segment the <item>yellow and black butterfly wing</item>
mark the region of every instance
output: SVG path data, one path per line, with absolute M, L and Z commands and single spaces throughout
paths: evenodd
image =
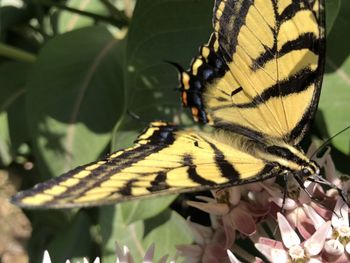
M 87 206 L 100 205 L 119 202 L 155 194 L 167 194 L 209 189 L 261 180 L 272 176 L 278 171 L 274 164 L 262 160 L 246 152 L 236 143 L 222 135 L 218 135 L 216 139 L 189 131 L 178 131 L 176 126 L 160 122 L 155 122 L 141 134 L 133 147 L 113 153 L 101 161 L 81 166 L 61 176 L 37 185 L 33 188 L 19 193 L 11 200 L 22 207 L 57 208 Z
M 212 123 L 215 127 L 240 133 L 257 140 L 263 141 L 267 138 L 281 139 L 289 143 L 298 144 L 301 140 L 315 112 L 318 103 L 323 72 L 324 56 L 324 13 L 322 0 L 217 0 L 215 4 L 213 21 L 214 31 L 207 45 L 203 46 L 198 57 L 193 60 L 190 70 L 181 74 L 182 98 L 184 105 L 192 108 L 193 116 L 199 121 Z

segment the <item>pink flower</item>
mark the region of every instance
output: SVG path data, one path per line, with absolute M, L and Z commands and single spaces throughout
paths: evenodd
M 325 245 L 325 250 L 326 252 L 324 256 L 325 259 L 330 262 L 350 262 L 350 233 L 349 220 L 348 205 L 341 199 L 343 198 L 338 197 L 337 201 L 332 218 L 331 223 L 332 221 L 332 235 L 327 241 Z
M 255 195 L 263 195 L 261 190 L 262 188 L 259 183 L 256 184 L 252 184 L 248 187 L 261 191 L 259 192 L 253 192 L 244 186 L 226 188 L 213 193 L 216 199 L 201 196 L 197 198 L 206 202 L 201 202 L 189 201 L 188 204 L 210 214 L 218 217 L 219 221 L 223 226 L 226 236 L 226 248 L 229 248 L 235 242 L 235 229 L 246 236 L 250 236 L 256 232 L 256 222 L 268 214 L 270 208 L 265 197 L 266 202 L 261 202 L 262 198 L 255 198 Z M 243 192 L 248 199 L 250 194 L 251 201 L 241 200 L 241 196 Z M 253 201 L 258 199 L 260 203 Z
M 277 214 L 278 224 L 282 238 L 282 242 L 266 238 L 260 238 L 258 243 L 254 246 L 272 262 L 322 262 L 321 256 L 326 239 L 328 233 L 331 228 L 330 222 L 326 222 L 319 228 L 306 240 L 302 242 L 300 238 L 289 223 L 287 219 L 280 213 Z
M 309 204 L 314 203 L 313 202 L 306 192 L 298 186 L 293 176 L 288 181 L 288 191 L 293 194 L 287 194 L 287 197 L 285 197 L 283 192 L 279 186 L 275 185 L 271 186 L 263 185 L 265 189 L 271 194 L 270 200 L 278 207 L 272 209 L 272 216 L 275 217 L 276 213 L 282 209 L 284 210 L 284 214 L 293 228 L 297 228 L 302 237 L 306 239 L 311 236 L 315 229 L 311 220 L 306 214 L 304 210 L 304 204 Z M 315 184 L 310 182 L 306 188 L 309 193 L 313 192 Z
M 116 263 L 134 263 L 135 261 L 132 256 L 127 246 L 123 246 L 123 248 L 121 248 L 117 243 L 116 245 Z M 142 263 L 149 263 L 154 262 L 153 260 L 155 247 L 153 243 L 146 252 L 142 261 Z M 168 258 L 167 256 L 163 256 L 158 262 L 159 263 L 166 263 Z
M 233 253 L 229 250 L 227 250 L 227 253 L 229 257 L 230 263 L 240 263 L 242 262 L 238 260 Z
M 222 228 L 215 229 L 208 227 L 203 226 L 192 222 L 188 220 L 188 223 L 193 234 L 195 242 L 195 244 L 189 245 L 178 245 L 177 248 L 179 255 L 185 258 L 184 262 L 189 263 L 203 262 L 204 263 L 214 263 L 229 262 L 228 256 L 225 249 L 226 238 Z

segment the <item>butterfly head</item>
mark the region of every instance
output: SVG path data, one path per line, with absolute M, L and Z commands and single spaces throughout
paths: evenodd
M 281 166 L 287 170 L 297 174 L 299 178 L 306 178 L 314 175 L 318 175 L 320 171 L 319 167 L 315 161 L 311 160 L 304 154 L 302 150 L 300 150 L 296 147 L 286 144 L 279 144 L 275 143 L 275 144 L 266 148 L 266 153 L 269 155 L 265 155 L 261 158 L 268 158 L 271 160 L 278 160 Z
M 316 162 L 312 161 L 309 161 L 307 165 L 304 165 L 300 171 L 302 177 L 306 178 L 314 175 L 319 175 L 320 171 L 320 169 Z

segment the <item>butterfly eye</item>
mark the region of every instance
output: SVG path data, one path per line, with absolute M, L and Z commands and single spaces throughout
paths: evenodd
M 311 173 L 311 171 L 309 169 L 305 168 L 304 169 L 303 167 L 302 172 L 305 176 L 309 176 Z

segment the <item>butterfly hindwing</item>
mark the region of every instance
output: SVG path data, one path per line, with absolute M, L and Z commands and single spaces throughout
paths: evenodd
M 191 107 L 194 117 L 203 122 L 209 122 L 218 128 L 222 128 L 243 134 L 257 140 L 263 141 L 267 138 L 280 139 L 295 145 L 299 143 L 308 127 L 317 107 L 323 71 L 324 55 L 324 29 L 323 4 L 322 0 L 300 0 L 296 1 L 288 0 L 275 1 L 271 0 L 217 0 L 215 4 L 213 24 L 214 32 L 207 45 L 203 46 L 198 57 L 193 60 L 190 70 L 182 73 L 181 78 L 183 93 L 182 97 L 185 105 Z
M 20 193 L 14 197 L 13 201 L 21 206 L 46 208 L 51 207 L 59 208 L 66 207 L 87 206 L 114 203 L 154 194 L 167 194 L 215 188 L 263 179 L 272 176 L 273 165 L 253 156 L 236 145 L 227 141 L 223 135 L 218 135 L 216 139 L 206 135 L 188 131 L 178 131 L 176 126 L 160 122 L 155 122 L 139 136 L 133 147 L 113 153 L 104 159 L 100 161 L 79 167 L 59 177 L 38 185 L 31 189 Z

